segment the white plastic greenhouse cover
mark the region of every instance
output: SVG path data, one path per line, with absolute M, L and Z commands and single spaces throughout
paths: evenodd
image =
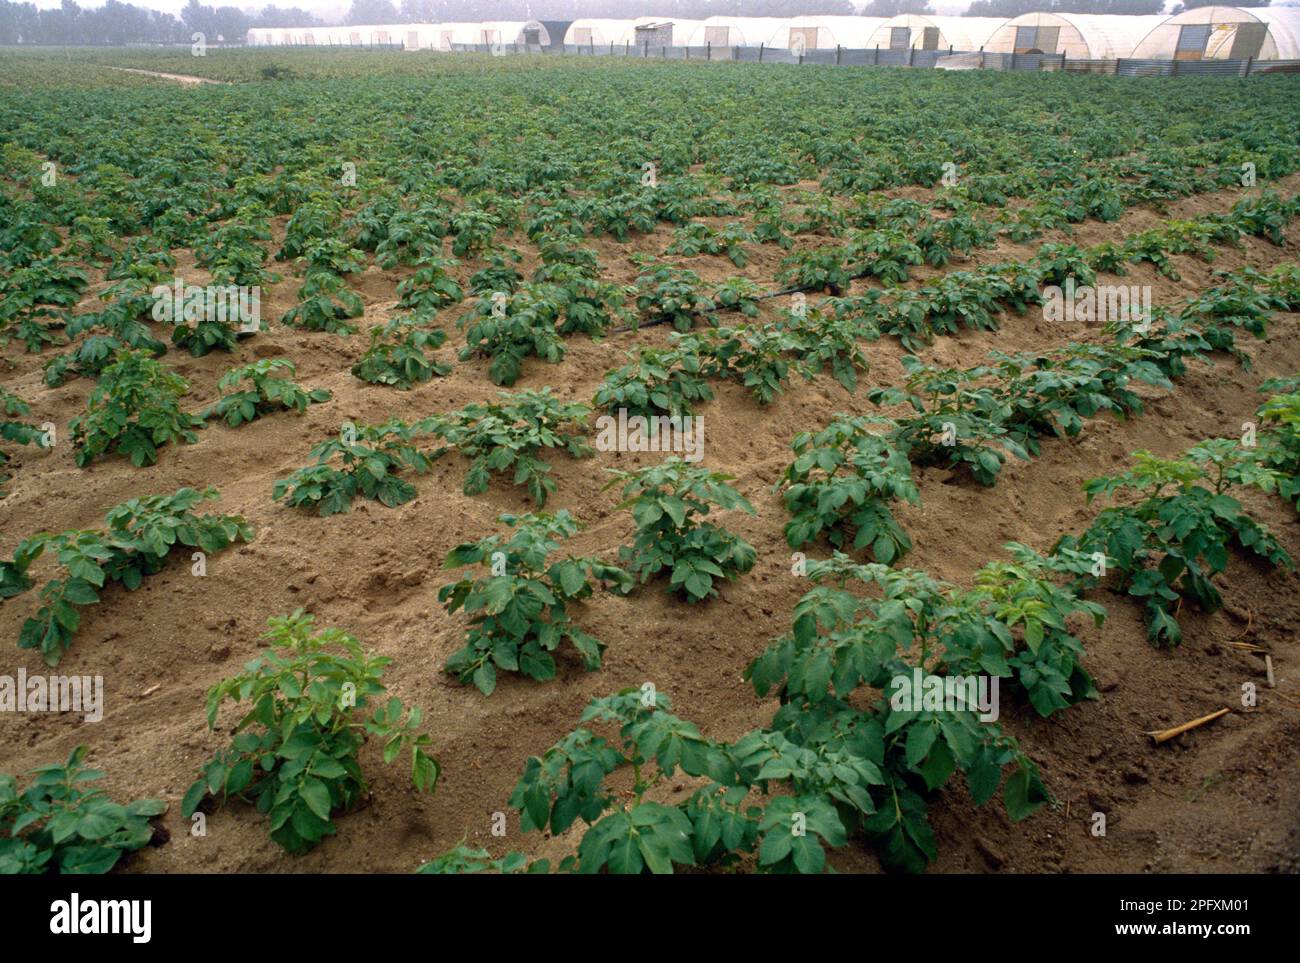
M 564 44 L 586 46 L 591 45 L 608 47 L 611 43 L 620 44 L 624 42 L 624 36 L 628 35 L 628 41 L 634 41 L 632 34 L 637 21 L 614 19 L 585 18 L 573 21 L 565 33 Z
M 366 46 L 372 44 L 399 44 L 411 49 L 429 47 L 434 39 L 436 26 L 429 24 L 389 24 L 385 25 L 356 25 L 283 28 L 253 28 L 248 31 L 248 43 L 254 45 Z
M 523 43 L 523 29 L 528 25 L 529 21 L 488 21 L 480 24 L 483 39 L 478 42 L 489 44 L 499 42 L 503 44 L 510 44 Z
M 1214 6 L 1193 9 L 1169 18 L 1150 32 L 1136 48 L 1132 56 L 1156 59 L 1177 59 L 1179 40 L 1183 26 L 1207 26 L 1211 28 L 1203 49 L 1203 56 L 1208 59 L 1227 59 L 1232 52 L 1238 24 L 1263 23 L 1267 30 L 1255 59 L 1282 60 L 1300 59 L 1300 8 L 1242 8 L 1226 6 Z
M 1017 29 L 1021 27 L 1058 27 L 1060 32 L 1054 49 L 1045 53 L 1064 53 L 1068 59 L 1106 60 L 1134 56 L 1134 50 L 1152 30 L 1168 19 L 1163 15 L 1144 16 L 1028 13 L 1007 21 L 989 37 L 987 50 L 1011 53 L 1016 50 Z
M 1007 22 L 1005 18 L 934 16 L 906 14 L 890 18 L 879 25 L 870 37 L 866 46 L 872 48 L 889 49 L 891 45 L 892 29 L 905 27 L 910 29 L 909 47 L 922 48 L 925 28 L 937 28 L 939 32 L 935 49 L 947 51 L 950 47 L 956 51 L 975 51 L 986 45 L 990 36 Z
M 816 30 L 815 38 L 812 43 L 805 42 L 806 49 L 833 49 L 838 46 L 848 49 L 867 49 L 869 39 L 879 26 L 885 22 L 885 18 L 845 16 L 801 16 L 782 22 L 781 26 L 767 41 L 768 46 L 778 49 L 790 49 L 792 32 Z M 809 35 L 804 33 L 805 41 Z
M 449 50 L 452 44 L 476 45 L 484 42 L 482 38 L 482 24 L 475 22 L 445 22 L 430 25 L 426 28 L 431 36 L 430 42 L 426 45 L 441 50 Z
M 686 43 L 691 46 L 704 46 L 710 43 L 716 46 L 739 47 L 756 47 L 769 43 L 774 34 L 789 22 L 785 18 L 767 17 L 734 17 L 714 16 L 697 22 Z

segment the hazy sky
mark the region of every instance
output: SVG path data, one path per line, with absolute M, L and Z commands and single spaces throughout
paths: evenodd
M 308 10 L 323 18 L 341 17 L 349 7 L 349 0 L 280 0 L 274 4 L 281 7 L 297 7 Z M 188 0 L 121 0 L 137 6 L 178 14 Z M 964 11 L 972 0 L 930 0 L 931 5 L 940 15 L 957 15 Z M 273 0 L 200 0 L 207 6 L 232 6 L 247 10 L 259 10 Z M 655 15 L 654 0 L 627 0 L 628 17 Z M 29 0 L 42 10 L 60 7 L 60 0 Z M 80 7 L 91 8 L 101 6 L 103 0 L 77 0 Z
M 282 7 L 298 7 L 309 10 L 324 19 L 341 18 L 349 7 L 349 0 L 280 0 L 276 5 Z M 137 6 L 160 10 L 177 15 L 184 6 L 187 0 L 122 0 Z M 960 15 L 969 5 L 971 0 L 929 0 L 938 15 Z M 267 0 L 202 0 L 206 5 L 217 6 L 228 5 L 251 11 L 256 11 L 267 5 Z M 654 0 L 628 0 L 628 17 L 654 14 Z M 60 0 L 31 0 L 40 9 L 57 8 L 60 4 Z M 1273 6 L 1300 6 L 1300 0 L 1273 0 Z M 90 8 L 102 5 L 102 0 L 77 0 L 80 6 Z M 1178 0 L 1166 0 L 1165 10 L 1171 9 Z

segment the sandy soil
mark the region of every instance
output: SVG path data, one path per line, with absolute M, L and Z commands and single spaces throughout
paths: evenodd
M 409 272 L 371 269 L 353 283 L 368 304 L 360 333 L 346 339 L 291 331 L 274 323 L 293 303 L 300 280 L 289 276 L 262 297 L 272 331 L 243 344 L 236 356 L 166 357 L 192 381 L 195 410 L 215 400 L 217 378 L 229 366 L 272 355 L 293 359 L 303 386 L 329 388 L 335 398 L 300 417 L 279 414 L 236 429 L 209 427 L 196 445 L 169 449 L 147 470 L 113 459 L 79 471 L 64 434 L 52 454 L 21 452 L 10 496 L 0 502 L 1 552 L 38 530 L 98 526 L 106 509 L 132 496 L 211 484 L 221 490 L 220 511 L 244 514 L 257 528 L 256 542 L 209 559 L 207 578 L 194 578 L 180 559 L 133 594 L 115 588 L 92 610 L 58 672 L 105 676 L 108 710 L 98 725 L 70 717 L 0 715 L 4 771 L 25 770 L 87 742 L 115 794 L 168 799 L 169 844 L 141 853 L 128 867 L 136 871 L 405 872 L 459 842 L 555 856 L 577 841 L 521 834 L 512 811 L 506 839 L 490 837 L 492 813 L 502 811 L 525 760 L 570 731 L 589 698 L 650 681 L 674 698 L 676 711 L 715 738 L 730 739 L 769 721 L 775 703 L 758 699 L 740 678 L 746 664 L 789 625 L 789 611 L 808 584 L 790 575 L 784 511 L 771 489 L 788 460 L 791 437 L 841 411 L 868 412 L 865 387 L 897 381 L 903 351 L 891 340 L 868 346 L 872 366 L 855 398 L 829 379 L 796 384 L 767 409 L 730 385 L 706 408 L 706 465 L 731 472 L 758 515 L 723 517 L 759 551 L 757 567 L 710 604 L 687 607 L 653 584 L 626 599 L 602 596 L 577 609 L 578 622 L 609 645 L 602 670 L 589 674 L 568 658 L 550 684 L 506 677 L 489 699 L 439 671 L 465 628 L 436 604 L 443 555 L 456 544 L 494 531 L 496 514 L 529 509 L 522 491 L 501 483 L 473 499 L 461 494 L 464 460 L 450 455 L 414 482 L 420 496 L 396 510 L 358 500 L 352 514 L 323 519 L 271 502 L 272 482 L 309 462 L 308 450 L 345 420 L 375 424 L 394 414 L 408 420 L 495 396 L 483 362 L 457 363 L 453 374 L 406 393 L 362 383 L 347 372 L 366 344 L 366 327 L 394 313 L 396 283 Z M 1300 871 L 1300 645 L 1297 576 L 1264 571 L 1239 556 L 1221 581 L 1229 606 L 1213 617 L 1183 611 L 1185 644 L 1171 652 L 1147 644 L 1137 605 L 1102 591 L 1110 616 L 1102 630 L 1080 627 L 1102 698 L 1046 720 L 1004 705 L 1003 722 L 1038 762 L 1057 803 L 1013 827 L 997 802 L 973 811 L 959 779 L 931 803 L 940 856 L 932 871 Z M 203 723 L 203 692 L 257 653 L 265 619 L 300 605 L 395 660 L 386 677 L 394 694 L 424 707 L 444 771 L 436 795 L 416 794 L 402 766 L 385 768 L 374 745 L 364 751 L 373 795 L 356 811 L 338 819 L 339 835 L 300 859 L 287 856 L 268 838 L 264 818 L 238 804 L 210 816 L 206 837 L 192 837 L 178 804 L 202 762 L 228 738 L 229 710 L 214 734 Z M 1230 359 L 1194 366 L 1172 395 L 1153 391 L 1146 416 L 1126 423 L 1101 417 L 1074 441 L 1048 441 L 1034 462 L 1010 464 L 993 490 L 956 482 L 943 470 L 918 472 L 923 504 L 900 514 L 917 547 L 906 563 L 961 584 L 1011 538 L 1042 548 L 1091 519 L 1079 486 L 1089 477 L 1119 468 L 1135 448 L 1170 455 L 1207 436 L 1236 436 L 1261 399 L 1255 388 L 1267 377 L 1300 371 L 1300 315 L 1280 316 L 1247 372 Z M 547 509 L 567 508 L 587 524 L 571 549 L 612 558 L 633 530 L 602 470 L 650 463 L 654 455 L 602 454 L 584 462 L 552 459 L 558 490 Z M 656 327 L 594 343 L 575 337 L 561 366 L 529 361 L 517 388 L 551 385 L 564 398 L 585 401 L 627 348 L 665 341 L 668 331 Z M 1032 315 L 1005 317 L 1003 331 L 941 339 L 924 357 L 948 364 L 976 364 L 990 350 L 1031 350 L 1088 336 L 1086 329 L 1051 325 Z M 1208 264 L 1178 256 L 1179 283 L 1136 267 L 1123 283 L 1153 285 L 1157 302 L 1171 301 L 1208 284 L 1212 268 L 1296 261 L 1298 227 L 1286 250 L 1256 239 Z M 84 408 L 89 382 L 45 389 L 38 359 L 9 348 L 5 386 L 32 402 L 34 419 L 64 424 Z M 1156 749 L 1143 734 L 1239 702 L 1246 681 L 1259 685 L 1262 703 Z M 664 250 L 670 230 L 624 244 L 597 242 L 610 280 L 631 280 L 629 253 Z M 709 280 L 740 273 L 770 285 L 781 253 L 762 247 L 742 272 L 715 256 L 689 263 Z M 1251 495 L 1245 500 L 1300 558 L 1297 516 L 1279 500 Z M 1082 244 L 1150 227 L 1164 217 L 1138 210 L 1116 225 L 1089 223 L 1075 233 Z M 0 638 L 13 639 L 36 602 L 33 592 L 0 608 Z M 856 840 L 831 858 L 840 871 L 878 871 L 871 849 Z M 1226 645 L 1237 638 L 1270 647 L 1279 689 L 1264 689 L 1262 662 Z M 1173 204 L 1169 217 L 1230 208 L 1238 191 Z M 44 672 L 40 659 L 10 642 L 0 672 Z M 970 263 L 1029 257 L 1034 248 L 1005 244 Z M 447 313 L 447 362 L 463 340 L 451 324 L 464 305 Z M 197 284 L 207 278 L 184 253 L 178 271 Z M 1097 810 L 1109 817 L 1105 839 L 1088 832 Z M 663 787 L 667 799 L 691 789 L 682 783 Z

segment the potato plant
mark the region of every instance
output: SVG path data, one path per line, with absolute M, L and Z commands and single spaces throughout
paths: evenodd
M 74 315 L 68 321 L 65 332 L 69 340 L 82 339 L 69 351 L 52 358 L 44 364 L 44 382 L 51 387 L 61 386 L 71 377 L 86 377 L 98 379 L 106 368 L 114 362 L 120 352 L 130 349 L 140 349 L 160 358 L 168 351 L 166 344 L 155 338 L 145 321 L 150 315 L 154 300 L 143 285 L 133 280 L 117 283 L 99 295 L 108 305 L 103 311 Z
M 422 475 L 430 466 L 430 458 L 415 447 L 416 430 L 396 418 L 377 426 L 344 425 L 338 437 L 317 444 L 310 453 L 316 462 L 274 482 L 272 496 L 275 501 L 284 500 L 289 506 L 313 509 L 322 517 L 350 511 L 352 501 L 359 496 L 378 501 L 390 508 L 408 502 L 416 496 L 415 486 L 398 475 L 407 467 Z M 331 464 L 337 459 L 341 467 Z
M 443 439 L 447 444 L 431 453 L 430 458 L 435 460 L 454 448 L 471 461 L 463 486 L 464 494 L 472 496 L 486 491 L 493 475 L 510 473 L 514 484 L 526 487 L 536 506 L 541 508 L 556 488 L 550 476 L 550 465 L 538 456 L 545 449 L 561 449 L 574 458 L 585 458 L 593 452 L 586 439 L 589 408 L 585 405 L 560 402 L 547 387 L 541 391 L 500 392 L 500 402 L 485 404 L 470 404 L 456 412 L 426 418 L 417 424 L 417 430 Z
M 966 466 L 977 481 L 986 486 L 993 485 L 1009 454 L 1028 461 L 1029 453 L 1007 428 L 1008 413 L 1006 403 L 983 381 L 991 371 L 984 367 L 965 369 L 939 369 L 925 364 L 913 356 L 906 356 L 903 361 L 907 376 L 903 386 L 872 389 L 867 396 L 877 405 L 909 404 L 916 414 L 894 419 L 895 425 L 888 438 L 916 464 L 929 465 Z
M 513 530 L 508 538 L 496 534 L 452 549 L 443 564 L 448 570 L 479 564 L 488 571 L 480 576 L 465 575 L 439 589 L 438 599 L 450 614 L 462 609 L 471 621 L 463 647 L 448 659 L 445 668 L 463 683 L 471 682 L 486 696 L 495 689 L 498 671 L 518 672 L 542 682 L 556 675 L 555 650 L 567 642 L 580 655 L 587 670 L 599 669 L 604 643 L 585 632 L 569 617 L 568 604 L 591 596 L 596 587 L 611 586 L 624 594 L 632 588 L 633 577 L 622 569 L 593 556 L 567 557 L 553 562 L 548 559 L 580 526 L 566 510 L 555 514 L 502 515 L 499 520 Z
M 910 551 L 913 543 L 892 514 L 890 503 L 897 500 L 918 504 L 919 495 L 906 454 L 869 428 L 883 420 L 837 415 L 822 431 L 798 433 L 791 444 L 796 458 L 786 469 L 781 486 L 783 503 L 792 517 L 784 529 L 788 544 L 795 549 L 815 543 L 823 534 L 836 549 L 871 550 L 876 561 L 889 564 Z
M 563 306 L 541 291 L 522 289 L 504 299 L 494 296 L 480 299 L 474 311 L 464 316 L 456 323 L 465 329 L 466 345 L 458 355 L 464 361 L 483 355 L 490 359 L 488 374 L 494 385 L 512 386 L 522 374 L 524 360 L 533 356 L 554 365 L 562 360 L 565 353 L 565 345 L 557 329 Z
M 400 754 L 409 753 L 412 784 L 420 791 L 433 791 L 441 768 L 429 752 L 431 737 L 420 731 L 424 715 L 417 706 L 407 710 L 396 697 L 386 699 L 382 676 L 391 659 L 366 655 L 358 639 L 335 627 L 314 630 L 314 617 L 299 609 L 289 616 L 269 618 L 265 638 L 270 648 L 248 663 L 243 673 L 215 684 L 206 694 L 208 728 L 215 729 L 222 704 L 228 700 L 248 707 L 234 727 L 234 739 L 208 761 L 182 801 L 182 818 L 189 819 L 210 797 L 215 805 L 225 805 L 232 797 L 251 804 L 268 817 L 271 838 L 291 854 L 302 854 L 337 832 L 334 817 L 353 808 L 368 790 L 358 755 L 368 735 L 383 741 L 383 760 L 390 765 Z
M 1265 392 L 1278 392 L 1256 409 L 1261 423 L 1259 434 L 1257 459 L 1260 466 L 1277 473 L 1279 492 L 1300 510 L 1300 375 L 1266 380 L 1258 390 Z
M 230 427 L 237 427 L 275 411 L 290 410 L 303 414 L 310 405 L 330 401 L 331 393 L 324 389 L 305 390 L 290 379 L 297 372 L 294 364 L 286 358 L 260 360 L 225 372 L 218 381 L 218 390 L 223 394 L 218 401 L 204 410 L 199 417 L 205 421 L 214 417 L 223 418 Z M 281 372 L 291 377 L 276 377 Z M 241 383 L 247 383 L 249 387 L 241 388 Z
M 593 406 L 616 415 L 619 409 L 626 409 L 629 414 L 643 417 L 692 415 L 700 403 L 713 400 L 714 394 L 708 384 L 704 370 L 705 361 L 698 353 L 679 343 L 667 348 L 641 347 L 628 353 L 629 363 L 607 373 L 593 398 Z
M 739 783 L 728 746 L 704 738 L 695 726 L 671 713 L 671 701 L 665 693 L 632 689 L 590 702 L 580 722 L 617 726 L 617 736 L 608 740 L 585 726 L 574 730 L 540 756 L 529 758 L 509 803 L 520 811 L 523 830 L 561 834 L 580 819 L 587 824 L 576 855 L 567 857 L 556 867 L 561 872 L 629 874 L 673 872 L 675 867 L 726 865 L 754 850 L 764 829 L 772 839 L 790 835 L 790 820 L 777 818 L 765 826 L 761 806 L 747 803 L 748 787 Z M 684 776 L 711 780 L 684 802 L 672 806 L 655 799 L 656 789 L 680 772 Z M 835 846 L 844 842 L 844 836 L 817 814 L 808 821 L 813 832 L 826 832 Z M 631 771 L 631 792 L 616 792 L 605 781 L 620 770 Z M 762 860 L 785 869 L 797 866 L 788 851 L 779 858 Z M 799 859 L 797 869 L 818 872 L 822 864 Z M 788 801 L 773 801 L 772 807 L 793 808 Z M 770 852 L 779 849 L 764 839 Z M 543 864 L 534 871 L 546 871 L 550 865 Z
M 398 307 L 422 317 L 432 317 L 438 310 L 461 301 L 464 297 L 464 291 L 447 270 L 459 264 L 453 259 L 434 258 L 422 261 L 419 267 L 412 276 L 400 282 L 397 287 Z
M 1081 534 L 1061 537 L 1055 551 L 1069 550 L 1105 558 L 1105 567 L 1078 580 L 1082 586 L 1096 585 L 1108 567 L 1116 573 L 1116 589 L 1144 601 L 1149 639 L 1156 644 L 1178 645 L 1183 638 L 1176 615 L 1185 597 L 1207 613 L 1219 610 L 1223 598 L 1211 579 L 1227 569 L 1231 547 L 1235 545 L 1275 567 L 1293 569 L 1292 559 L 1272 533 L 1253 518 L 1226 492 L 1243 480 L 1241 470 L 1257 481 L 1259 469 L 1238 459 L 1236 472 L 1221 472 L 1212 481 L 1204 464 L 1214 461 L 1209 451 L 1192 449 L 1184 458 L 1162 459 L 1142 450 L 1133 454 L 1134 466 L 1123 473 L 1095 478 L 1084 485 L 1088 500 L 1123 493 L 1141 499 L 1135 504 L 1106 507 Z
M 49 582 L 40 590 L 41 605 L 37 612 L 23 622 L 17 643 L 20 648 L 38 650 L 47 664 L 55 666 L 71 645 L 82 619 L 77 607 L 98 603 L 105 584 L 118 583 L 132 591 L 139 587 L 145 577 L 162 571 L 170 554 L 177 548 L 193 548 L 212 555 L 239 541 L 251 541 L 254 529 L 240 516 L 193 513 L 193 509 L 204 501 L 218 498 L 218 490 L 210 487 L 202 491 L 183 487 L 171 496 L 148 496 L 129 500 L 108 510 L 105 529 L 39 533 L 20 542 L 10 561 L 0 562 L 0 599 L 15 597 L 35 585 L 27 571 L 46 551 L 55 556 L 65 575 Z
M 20 445 L 43 445 L 44 434 L 39 427 L 23 421 L 11 420 L 16 418 L 30 416 L 31 412 L 30 405 L 23 399 L 0 386 L 0 420 L 0 439 Z M 4 484 L 8 482 L 12 476 L 7 470 L 12 456 L 0 449 L 0 497 L 5 496 Z
M 681 332 L 692 330 L 700 313 L 713 310 L 714 303 L 705 293 L 703 282 L 695 272 L 652 261 L 644 262 L 643 272 L 636 280 L 636 306 L 645 324 L 668 323 Z
M 811 579 L 862 580 L 880 587 L 883 598 L 861 598 L 843 588 L 817 585 L 795 605 L 792 632 L 778 638 L 744 673 L 760 696 L 779 693 L 782 704 L 768 730 L 744 738 L 735 749 L 755 782 L 788 782 L 795 797 L 816 796 L 829 800 L 842 838 L 846 831 L 864 831 L 874 842 L 885 866 L 917 873 L 936 856 L 936 847 L 926 814 L 926 798 L 961 769 L 974 804 L 980 806 L 998 792 L 1004 766 L 1015 766 L 1003 789 L 1003 802 L 1012 821 L 1023 820 L 1048 800 L 1036 766 L 998 726 L 977 716 L 978 707 L 926 708 L 895 702 L 897 679 L 911 679 L 917 670 L 942 676 L 958 672 L 936 632 L 944 625 L 948 598 L 943 586 L 920 572 L 854 564 L 842 557 L 808 566 Z M 861 688 L 865 702 L 850 698 Z
M 299 303 L 283 315 L 282 322 L 288 326 L 343 335 L 354 333 L 356 329 L 347 319 L 361 316 L 364 312 L 364 304 L 360 296 L 348 287 L 344 277 L 326 270 L 309 272 L 299 292 Z
M 793 338 L 783 330 L 774 326 L 718 327 L 695 333 L 673 335 L 683 352 L 695 354 L 705 360 L 702 371 L 707 376 L 723 379 L 734 379 L 744 386 L 760 405 L 770 404 L 783 391 L 791 373 L 791 361 L 788 356 L 795 346 Z
M 369 383 L 389 385 L 404 390 L 451 372 L 451 366 L 429 357 L 426 352 L 440 347 L 446 342 L 446 333 L 441 330 L 428 328 L 418 317 L 396 316 L 383 325 L 370 328 L 370 344 L 360 360 L 350 368 L 354 376 Z
M 717 596 L 716 579 L 731 581 L 752 569 L 757 553 L 751 545 L 722 526 L 700 520 L 715 508 L 725 511 L 738 509 L 754 515 L 754 507 L 729 484 L 731 476 L 692 465 L 674 456 L 657 465 L 630 472 L 610 470 L 614 477 L 605 487 L 622 486 L 623 501 L 617 507 L 630 509 L 637 529 L 633 543 L 620 548 L 619 558 L 642 584 L 666 572 L 670 574 L 668 589 L 693 603 Z
M 859 381 L 859 373 L 865 373 L 869 367 L 868 358 L 860 348 L 861 329 L 859 325 L 847 319 L 825 316 L 818 312 L 808 312 L 801 315 L 791 315 L 779 322 L 779 327 L 785 331 L 794 354 L 797 370 L 809 381 L 826 370 L 850 394 L 856 393 Z
M 115 453 L 127 456 L 135 467 L 155 464 L 160 445 L 177 442 L 191 444 L 197 441 L 196 428 L 202 428 L 203 420 L 180 409 L 180 400 L 188 391 L 189 383 L 172 369 L 139 350 L 120 352 L 115 361 L 105 369 L 96 388 L 91 392 L 86 413 L 70 421 L 76 464 L 83 468 L 106 454 Z
M 115 802 L 105 791 L 89 785 L 104 777 L 104 772 L 86 767 L 87 746 L 77 746 L 64 764 L 54 763 L 38 767 L 21 789 L 13 775 L 0 774 L 0 875 L 31 874 L 106 874 L 127 856 L 151 844 L 157 836 L 151 820 L 165 812 L 167 803 L 153 799 L 139 799 L 123 805 Z

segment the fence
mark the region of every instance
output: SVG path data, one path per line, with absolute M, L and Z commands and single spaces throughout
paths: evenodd
M 667 46 L 663 45 L 609 44 L 563 45 L 563 54 L 578 56 L 609 56 L 645 59 L 752 62 L 849 66 L 883 66 L 952 69 L 1014 70 L 1018 71 L 1087 73 L 1129 77 L 1154 76 L 1210 76 L 1245 77 L 1277 72 L 1300 73 L 1300 60 L 1275 61 L 1235 60 L 1173 61 L 1128 59 L 1108 60 L 1067 60 L 1063 54 L 1028 54 L 985 51 L 927 50 L 913 49 L 811 49 L 798 54 L 786 49 L 766 47 Z M 537 46 L 517 44 L 480 45 L 454 44 L 451 51 L 505 54 L 545 52 Z

